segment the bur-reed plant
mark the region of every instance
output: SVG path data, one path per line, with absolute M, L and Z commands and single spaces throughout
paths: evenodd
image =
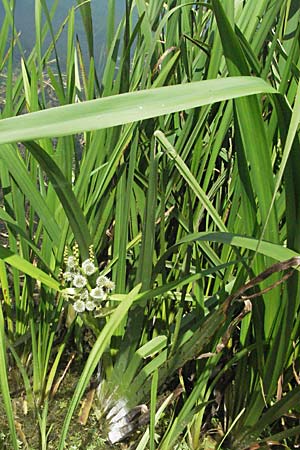
M 3 298 L 1 306 L 1 390 L 14 449 L 18 446 L 8 375 L 9 367 L 15 365 L 20 369 L 30 408 L 34 410 L 40 430 L 40 448 L 46 449 L 51 440 L 47 415 L 51 406 L 50 395 L 67 347 L 74 339 L 80 351 L 84 326 L 92 328 L 96 340 L 85 363 L 82 359 L 82 371 L 66 414 L 58 448 L 63 450 L 76 409 L 98 367 L 98 384 L 94 409 L 110 442 L 115 444 L 150 421 L 150 425 L 137 444 L 137 449 L 201 448 L 208 444 L 217 448 L 253 448 L 273 442 L 292 448 L 299 436 L 299 294 L 297 270 L 282 284 L 285 271 L 296 269 L 299 250 L 298 228 L 299 106 L 299 7 L 296 1 L 272 1 L 152 2 L 126 0 L 124 19 L 114 28 L 114 0 L 110 4 L 107 27 L 107 62 L 102 74 L 96 69 L 97 46 L 93 41 L 91 3 L 78 0 L 78 8 L 72 8 L 66 20 L 68 45 L 65 78 L 55 49 L 62 28 L 55 34 L 50 20 L 59 4 L 56 0 L 50 12 L 45 1 L 35 1 L 36 43 L 31 55 L 23 58 L 18 76 L 13 72 L 13 55 L 16 44 L 22 55 L 22 42 L 14 25 L 13 2 L 2 0 L 6 13 L 0 34 L 5 39 L 11 36 L 9 49 L 0 46 L 0 65 L 7 68 L 6 97 L 0 124 L 2 206 L 0 212 L 7 235 L 1 247 L 0 275 Z M 66 250 L 77 242 L 82 262 L 88 259 L 92 243 L 101 275 L 111 275 L 116 291 L 109 297 L 110 314 L 96 318 L 91 314 L 76 316 L 65 300 L 59 278 Z M 90 59 L 87 65 L 74 31 L 75 15 L 80 13 L 85 27 Z M 267 266 L 275 268 L 267 282 L 263 277 L 246 293 L 242 289 L 246 282 L 263 273 Z M 49 109 L 45 77 L 59 107 Z M 51 46 L 44 51 L 43 43 L 47 34 L 52 36 Z M 290 265 L 271 265 L 294 257 Z M 56 69 L 50 62 L 54 50 Z

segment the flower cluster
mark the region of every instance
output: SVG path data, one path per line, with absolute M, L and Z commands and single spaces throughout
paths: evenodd
M 91 276 L 96 274 L 98 268 L 94 265 L 93 258 L 92 249 L 90 253 L 90 258 L 86 259 L 80 266 L 77 246 L 73 250 L 73 255 L 70 256 L 66 255 L 65 258 L 66 269 L 62 274 L 62 278 L 64 282 L 68 287 L 63 290 L 67 299 L 72 302 L 74 310 L 78 313 L 82 313 L 85 311 L 98 311 L 103 301 L 107 300 L 108 296 L 115 287 L 114 283 L 107 277 L 102 275 L 96 278 Z

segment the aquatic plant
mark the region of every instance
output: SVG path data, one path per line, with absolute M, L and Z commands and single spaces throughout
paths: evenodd
M 137 449 L 196 449 L 205 444 L 224 449 L 256 448 L 271 441 L 292 448 L 299 440 L 299 232 L 299 73 L 299 7 L 296 1 L 213 1 L 199 3 L 126 0 L 125 16 L 118 25 L 114 23 L 114 1 L 110 1 L 104 72 L 95 69 L 97 46 L 93 41 L 91 3 L 79 0 L 55 35 L 50 20 L 60 2 L 55 2 L 50 12 L 44 0 L 35 2 L 36 43 L 31 55 L 23 56 L 20 70 L 13 71 L 14 46 L 22 47 L 22 37 L 15 28 L 13 17 L 14 1 L 2 0 L 5 12 L 0 41 L 0 66 L 6 69 L 5 97 L 0 120 L 0 160 L 2 240 L 0 248 L 0 277 L 3 301 L 0 310 L 0 386 L 13 449 L 17 449 L 21 433 L 14 420 L 12 382 L 9 367 L 19 368 L 29 410 L 34 412 L 39 428 L 39 448 L 45 450 L 50 444 L 49 414 L 63 374 L 70 370 L 67 349 L 72 348 L 78 357 L 81 370 L 59 434 L 59 450 L 68 443 L 68 432 L 82 397 L 95 399 L 83 404 L 93 408 L 103 429 L 97 432 L 114 444 L 138 430 Z M 75 31 L 75 15 L 80 13 L 85 26 L 90 58 L 86 65 Z M 66 74 L 62 72 L 55 48 L 63 27 L 67 27 Z M 84 334 L 89 329 L 93 337 L 86 360 L 83 352 Z M 49 49 L 43 50 L 47 33 L 53 39 Z M 50 93 L 58 107 L 49 107 L 47 89 Z M 73 248 L 75 241 L 78 250 L 66 256 L 64 248 Z M 11 37 L 9 50 L 4 44 Z

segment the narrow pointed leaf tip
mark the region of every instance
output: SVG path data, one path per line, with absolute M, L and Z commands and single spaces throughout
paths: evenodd
M 217 102 L 260 93 L 276 93 L 275 89 L 263 80 L 255 77 L 229 77 L 224 79 L 216 79 L 164 87 L 117 95 L 70 105 L 66 105 L 7 119 L 0 121 L 0 144 L 11 142 L 23 141 L 47 137 L 62 136 L 120 125 L 163 115 Z

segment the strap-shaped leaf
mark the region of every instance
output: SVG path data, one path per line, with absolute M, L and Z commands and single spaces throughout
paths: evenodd
M 64 136 L 84 131 L 93 130 L 110 127 L 159 116 L 221 101 L 261 93 L 277 93 L 272 87 L 260 78 L 250 77 L 230 77 L 223 79 L 208 80 L 133 92 L 70 105 L 66 105 L 3 120 L 0 123 L 0 143 L 22 141 L 54 136 Z

